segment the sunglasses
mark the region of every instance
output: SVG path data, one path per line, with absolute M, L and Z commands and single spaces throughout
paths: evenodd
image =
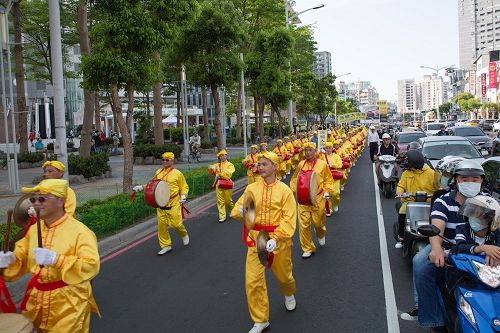
M 28 200 L 32 203 L 34 203 L 38 201 L 39 203 L 43 203 L 47 200 L 51 198 L 52 197 L 45 197 L 41 196 L 43 197 L 32 197 Z
M 164 162 L 168 162 L 172 160 L 169 159 L 163 159 Z

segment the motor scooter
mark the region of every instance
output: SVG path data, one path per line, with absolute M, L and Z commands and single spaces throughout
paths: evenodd
M 449 253 L 445 266 L 446 272 L 446 282 L 438 290 L 442 312 L 445 316 L 447 328 L 450 333 L 473 333 L 500 332 L 500 266 L 491 267 L 484 264 L 485 256 L 461 253 Z M 436 226 L 430 224 L 418 228 L 419 233 L 428 237 L 438 236 L 450 244 L 451 241 L 439 235 L 440 231 Z
M 415 201 L 407 202 L 404 234 L 404 238 L 402 242 L 403 248 L 402 254 L 405 258 L 409 253 L 412 257 L 419 251 L 425 247 L 428 243 L 428 237 L 421 235 L 418 231 L 418 227 L 429 224 L 431 206 L 427 199 L 433 197 L 422 191 L 417 191 L 415 194 L 411 193 L 404 193 L 398 198 L 413 198 Z M 395 222 L 394 227 L 394 236 L 397 242 L 399 241 L 398 228 L 398 222 Z M 399 213 L 400 203 L 396 207 L 397 214 Z
M 385 198 L 390 198 L 395 192 L 398 181 L 398 168 L 396 168 L 396 157 L 389 155 L 382 155 L 378 157 L 380 163 L 380 167 L 378 185 L 380 189 L 384 194 Z

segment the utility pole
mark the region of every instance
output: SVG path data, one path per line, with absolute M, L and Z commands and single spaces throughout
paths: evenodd
M 241 73 L 241 103 L 242 107 L 243 127 L 243 131 L 244 151 L 244 155 L 247 156 L 248 155 L 247 138 L 247 123 L 246 106 L 245 85 L 244 71 L 242 68 Z M 240 59 L 242 63 L 244 62 L 243 53 L 240 53 Z
M 187 109 L 187 93 L 186 72 L 185 67 L 186 66 L 182 65 L 181 74 L 181 96 L 182 114 L 182 118 L 184 145 L 184 156 L 187 160 L 190 153 L 189 140 L 189 129 Z
M 58 160 L 66 166 L 64 174 L 65 179 L 68 179 L 68 161 L 66 141 L 65 111 L 64 102 L 63 68 L 60 17 L 59 0 L 49 0 L 49 14 L 50 36 L 51 44 L 50 42 L 52 73 L 52 77 L 54 92 L 54 110 L 56 142 L 54 145 L 54 152 L 57 156 Z

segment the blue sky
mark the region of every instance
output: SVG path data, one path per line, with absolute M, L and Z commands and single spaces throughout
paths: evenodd
M 318 43 L 318 50 L 332 52 L 333 71 L 338 75 L 351 72 L 349 76 L 341 78 L 341 80 L 352 81 L 363 80 L 372 82 L 379 92 L 381 99 L 397 100 L 397 80 L 405 78 L 421 79 L 423 75 L 433 72 L 419 68 L 422 65 L 436 68 L 451 65 L 459 66 L 458 41 L 458 7 L 457 0 L 296 0 L 295 10 L 300 11 L 324 3 L 324 8 L 304 13 L 300 17 L 303 24 L 313 24 L 315 28 L 315 38 Z M 442 70 L 439 74 L 444 75 Z

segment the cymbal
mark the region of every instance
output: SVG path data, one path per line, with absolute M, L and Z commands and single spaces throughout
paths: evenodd
M 13 213 L 13 217 L 15 222 L 19 227 L 24 228 L 28 223 L 30 219 L 30 217 L 28 213 L 28 209 L 32 206 L 32 204 L 29 199 L 34 195 L 30 194 L 26 194 L 22 196 L 21 196 L 17 202 L 16 202 Z
M 267 241 L 270 239 L 269 232 L 265 230 L 261 230 L 258 235 L 257 238 L 256 244 L 259 260 L 263 266 L 267 267 L 269 263 L 269 254 L 266 248 Z
M 245 195 L 243 202 L 243 217 L 244 223 L 247 229 L 249 230 L 253 230 L 255 226 L 256 213 L 255 210 L 255 199 L 252 193 L 248 191 Z

